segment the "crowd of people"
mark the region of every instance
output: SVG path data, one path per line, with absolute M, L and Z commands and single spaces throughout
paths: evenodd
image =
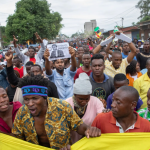
M 138 132 L 150 132 L 150 49 L 150 45 L 149 41 L 142 42 L 141 40 L 134 39 L 134 42 L 120 31 L 117 31 L 104 40 L 100 39 L 95 40 L 91 38 L 85 39 L 79 39 L 69 42 L 69 46 L 68 50 L 71 58 L 60 59 L 63 55 L 53 61 L 50 60 L 51 55 L 49 50 L 39 35 L 35 33 L 37 40 L 40 44 L 40 48 L 29 47 L 25 53 L 18 48 L 17 39 L 13 36 L 13 43 L 15 48 L 14 52 L 10 49 L 3 57 L 6 61 L 6 65 L 0 65 L 0 132 L 7 134 L 32 143 L 55 149 L 70 150 L 72 145 L 84 137 L 99 137 L 103 133 L 115 133 Z M 114 41 L 115 36 L 119 38 L 118 41 Z

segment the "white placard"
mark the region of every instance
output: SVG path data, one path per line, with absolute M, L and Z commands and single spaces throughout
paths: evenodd
M 131 43 L 132 41 L 133 40 L 124 34 L 122 33 L 119 35 L 115 35 L 116 38 L 117 36 L 117 38 L 122 40 L 128 43 Z
M 69 44 L 70 43 L 65 42 L 63 43 L 49 44 L 47 46 L 48 50 L 49 48 L 50 55 L 49 60 L 54 60 L 67 58 L 71 58 L 71 55 L 69 53 L 69 48 L 68 50 Z

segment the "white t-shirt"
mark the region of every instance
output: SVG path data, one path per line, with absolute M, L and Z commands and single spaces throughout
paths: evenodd
M 134 80 L 134 81 L 138 78 L 136 74 L 135 76 L 130 76 L 135 79 Z

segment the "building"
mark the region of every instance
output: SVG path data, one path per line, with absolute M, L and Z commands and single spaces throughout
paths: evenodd
M 139 24 L 140 28 L 140 38 L 143 40 L 148 40 L 146 39 L 150 38 L 150 20 L 142 22 Z
M 96 20 L 92 20 L 89 22 L 85 22 L 84 25 L 84 33 L 93 33 L 95 28 L 96 26 L 97 28 L 97 24 Z

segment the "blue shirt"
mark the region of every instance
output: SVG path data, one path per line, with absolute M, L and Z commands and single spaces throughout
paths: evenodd
M 122 55 L 122 59 L 124 59 L 128 57 L 128 55 L 125 55 L 123 52 Z M 136 56 L 135 55 L 133 59 L 136 60 L 137 60 Z
M 113 93 L 109 95 L 107 99 L 107 109 L 111 109 L 112 100 L 113 96 L 114 93 Z M 141 106 L 143 103 L 142 99 L 139 97 L 139 99 L 137 103 L 136 110 L 138 110 Z
M 49 79 L 51 82 L 55 83 L 56 87 L 57 87 L 58 95 L 60 99 L 64 100 L 68 98 L 73 96 L 73 91 L 74 77 L 76 73 L 76 71 L 72 72 L 70 69 L 70 67 L 66 69 L 64 69 L 63 76 L 59 74 L 56 70 L 52 70 L 52 75 L 46 75 Z
M 147 69 L 145 68 L 146 69 L 142 69 L 140 72 L 143 74 L 147 73 Z

